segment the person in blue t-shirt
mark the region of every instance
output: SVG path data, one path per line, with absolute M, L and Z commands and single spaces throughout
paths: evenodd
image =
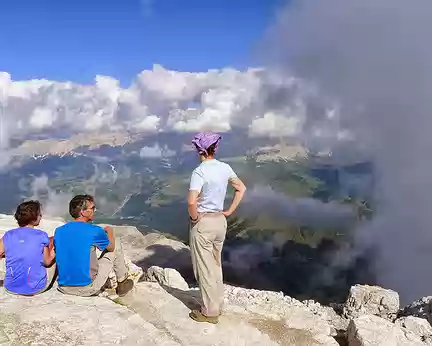
M 5 257 L 6 261 L 6 272 L 4 284 L 7 292 L 20 295 L 35 295 L 43 292 L 50 288 L 54 282 L 56 273 L 55 258 L 55 252 L 50 246 L 50 239 L 46 232 L 36 229 L 40 222 L 42 215 L 40 201 L 27 201 L 19 205 L 14 216 L 17 221 L 19 228 L 7 231 L 4 236 L 0 240 L 0 258 Z
M 119 296 L 124 296 L 133 288 L 134 282 L 128 278 L 128 271 L 124 259 L 121 243 L 115 237 L 113 228 L 108 226 L 104 228 L 90 224 L 94 221 L 96 208 L 94 198 L 89 195 L 77 195 L 69 202 L 69 211 L 74 220 L 56 229 L 54 239 L 55 248 L 57 259 L 59 289 L 62 293 L 81 296 L 90 296 L 97 295 L 102 291 L 112 269 L 116 275 L 118 284 L 116 289 Z M 102 251 L 100 258 L 96 258 L 96 247 Z

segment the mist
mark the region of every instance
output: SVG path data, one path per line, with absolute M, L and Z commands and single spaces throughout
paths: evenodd
M 356 215 L 355 211 L 351 206 L 335 202 L 331 202 L 325 203 L 317 199 L 311 198 L 289 198 L 286 194 L 275 191 L 270 186 L 256 186 L 248 191 L 242 204 L 242 212 L 248 216 L 259 215 L 264 209 L 266 215 L 270 216 L 280 222 L 284 221 L 294 225 L 301 226 L 319 227 L 321 229 L 329 229 L 337 227 L 344 229 L 350 226 L 355 221 Z
M 334 138 L 333 147 L 354 153 L 359 150 L 366 153 L 373 162 L 377 176 L 374 198 L 375 217 L 372 223 L 357 229 L 356 242 L 358 250 L 375 247 L 378 252 L 375 268 L 379 282 L 383 286 L 397 290 L 405 303 L 431 293 L 432 277 L 429 273 L 432 260 L 432 195 L 431 164 L 429 158 L 432 152 L 432 96 L 432 48 L 429 43 L 432 30 L 432 2 L 425 0 L 297 0 L 291 2 L 279 16 L 277 24 L 272 28 L 266 41 L 267 63 L 276 72 L 289 75 L 293 74 L 317 87 L 324 99 L 331 100 L 332 105 L 337 104 L 338 129 L 351 133 L 350 145 L 341 145 L 338 138 Z M 307 114 L 307 121 L 311 126 L 322 119 Z
M 120 175 L 122 179 L 128 179 L 128 169 L 118 173 L 113 166 L 109 170 L 100 166 L 109 166 L 109 164 L 94 164 L 94 172 L 87 180 L 68 186 L 63 186 L 61 190 L 57 190 L 50 185 L 50 178 L 45 174 L 38 176 L 34 176 L 27 186 L 22 179 L 20 183 L 20 188 L 23 193 L 23 200 L 38 200 L 41 202 L 43 215 L 51 217 L 60 217 L 62 218 L 69 217 L 69 203 L 73 196 L 79 193 L 84 193 L 89 194 L 95 197 L 100 214 L 110 214 L 120 206 L 120 202 L 116 201 L 110 201 L 102 197 L 98 198 L 97 189 L 98 186 L 106 185 L 109 186 L 115 184 Z
M 68 211 L 68 205 L 71 198 L 73 197 L 71 193 L 65 192 L 58 192 L 53 189 L 49 186 L 49 178 L 45 175 L 40 175 L 42 176 L 35 177 L 31 183 L 31 191 L 32 195 L 29 199 L 35 200 L 39 200 L 41 202 L 43 215 L 53 217 L 62 217 L 66 215 Z

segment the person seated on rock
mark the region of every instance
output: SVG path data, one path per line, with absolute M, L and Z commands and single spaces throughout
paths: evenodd
M 17 208 L 14 216 L 17 221 L 19 228 L 7 231 L 0 240 L 0 258 L 5 257 L 6 261 L 6 272 L 4 284 L 6 291 L 13 294 L 32 296 L 43 292 L 50 288 L 54 282 L 56 273 L 55 256 L 55 252 L 51 244 L 50 239 L 47 233 L 36 228 L 40 223 L 42 215 L 40 202 L 32 200 L 20 204 Z
M 69 202 L 69 213 L 75 220 L 55 229 L 54 241 L 57 258 L 59 291 L 66 294 L 82 296 L 90 296 L 97 295 L 102 292 L 111 270 L 114 270 L 118 282 L 116 290 L 119 296 L 123 296 L 133 289 L 134 284 L 133 280 L 129 279 L 122 248 L 120 241 L 116 240 L 113 228 L 108 226 L 104 228 L 92 224 L 95 217 L 96 207 L 94 199 L 91 195 L 77 195 Z M 96 247 L 102 252 L 100 258 L 96 257 Z
M 194 273 L 201 291 L 203 303 L 200 310 L 193 310 L 189 316 L 199 322 L 218 323 L 218 318 L 221 312 L 224 296 L 223 276 L 221 262 L 221 254 L 227 230 L 227 218 L 236 210 L 242 199 L 246 190 L 245 186 L 229 165 L 215 159 L 215 154 L 221 139 L 220 135 L 213 133 L 199 133 L 192 142 L 195 146 L 200 158 L 201 163 L 193 172 L 191 178 L 188 199 L 188 208 L 191 222 L 190 237 L 190 247 Z M 236 192 L 229 210 L 223 211 L 224 203 L 228 182 L 232 185 Z

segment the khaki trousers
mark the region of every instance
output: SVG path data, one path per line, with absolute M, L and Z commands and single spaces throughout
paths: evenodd
M 227 229 L 227 222 L 225 216 L 220 213 L 208 213 L 200 216 L 199 221 L 195 224 L 191 224 L 190 235 L 190 244 L 192 261 L 195 277 L 198 282 L 202 296 L 203 304 L 200 311 L 205 315 L 210 317 L 219 316 L 224 300 L 224 292 L 222 266 L 222 251 Z
M 45 290 L 41 292 L 44 292 L 50 289 L 53 285 L 54 284 L 57 277 L 57 267 L 56 262 L 49 267 L 45 268 L 47 269 L 47 284 Z
M 90 285 L 81 287 L 63 286 L 59 286 L 58 290 L 65 294 L 81 296 L 86 297 L 96 295 L 100 293 L 108 278 L 111 270 L 114 270 L 118 283 L 126 279 L 128 275 L 128 271 L 125 263 L 123 251 L 121 243 L 119 239 L 116 239 L 114 252 L 103 252 L 98 259 L 96 255 L 96 249 L 93 247 L 91 254 L 91 276 L 93 281 Z

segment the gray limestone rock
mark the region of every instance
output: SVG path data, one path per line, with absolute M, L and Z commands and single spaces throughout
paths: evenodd
M 349 346 L 424 346 L 425 344 L 419 336 L 383 318 L 372 315 L 364 315 L 350 321 L 347 333 Z
M 399 310 L 399 294 L 394 291 L 376 286 L 362 285 L 356 285 L 351 287 L 349 295 L 343 309 L 343 313 L 346 318 L 355 318 L 364 315 L 374 315 L 388 319 L 393 321 L 396 317 Z
M 432 338 L 432 327 L 429 322 L 425 319 L 417 317 L 412 316 L 403 317 L 399 318 L 395 321 L 395 324 L 408 330 L 416 335 L 420 336 L 424 340 Z
M 427 297 L 423 297 L 420 299 L 415 301 L 404 308 L 402 310 L 400 313 L 400 316 L 412 316 L 426 319 L 429 323 L 432 323 L 432 296 L 425 296 Z
M 156 266 L 151 266 L 147 271 L 146 276 L 146 280 L 150 281 L 157 282 L 162 285 L 182 290 L 188 290 L 189 288 L 188 284 L 180 274 L 179 272 L 174 269 L 170 268 L 163 268 Z

